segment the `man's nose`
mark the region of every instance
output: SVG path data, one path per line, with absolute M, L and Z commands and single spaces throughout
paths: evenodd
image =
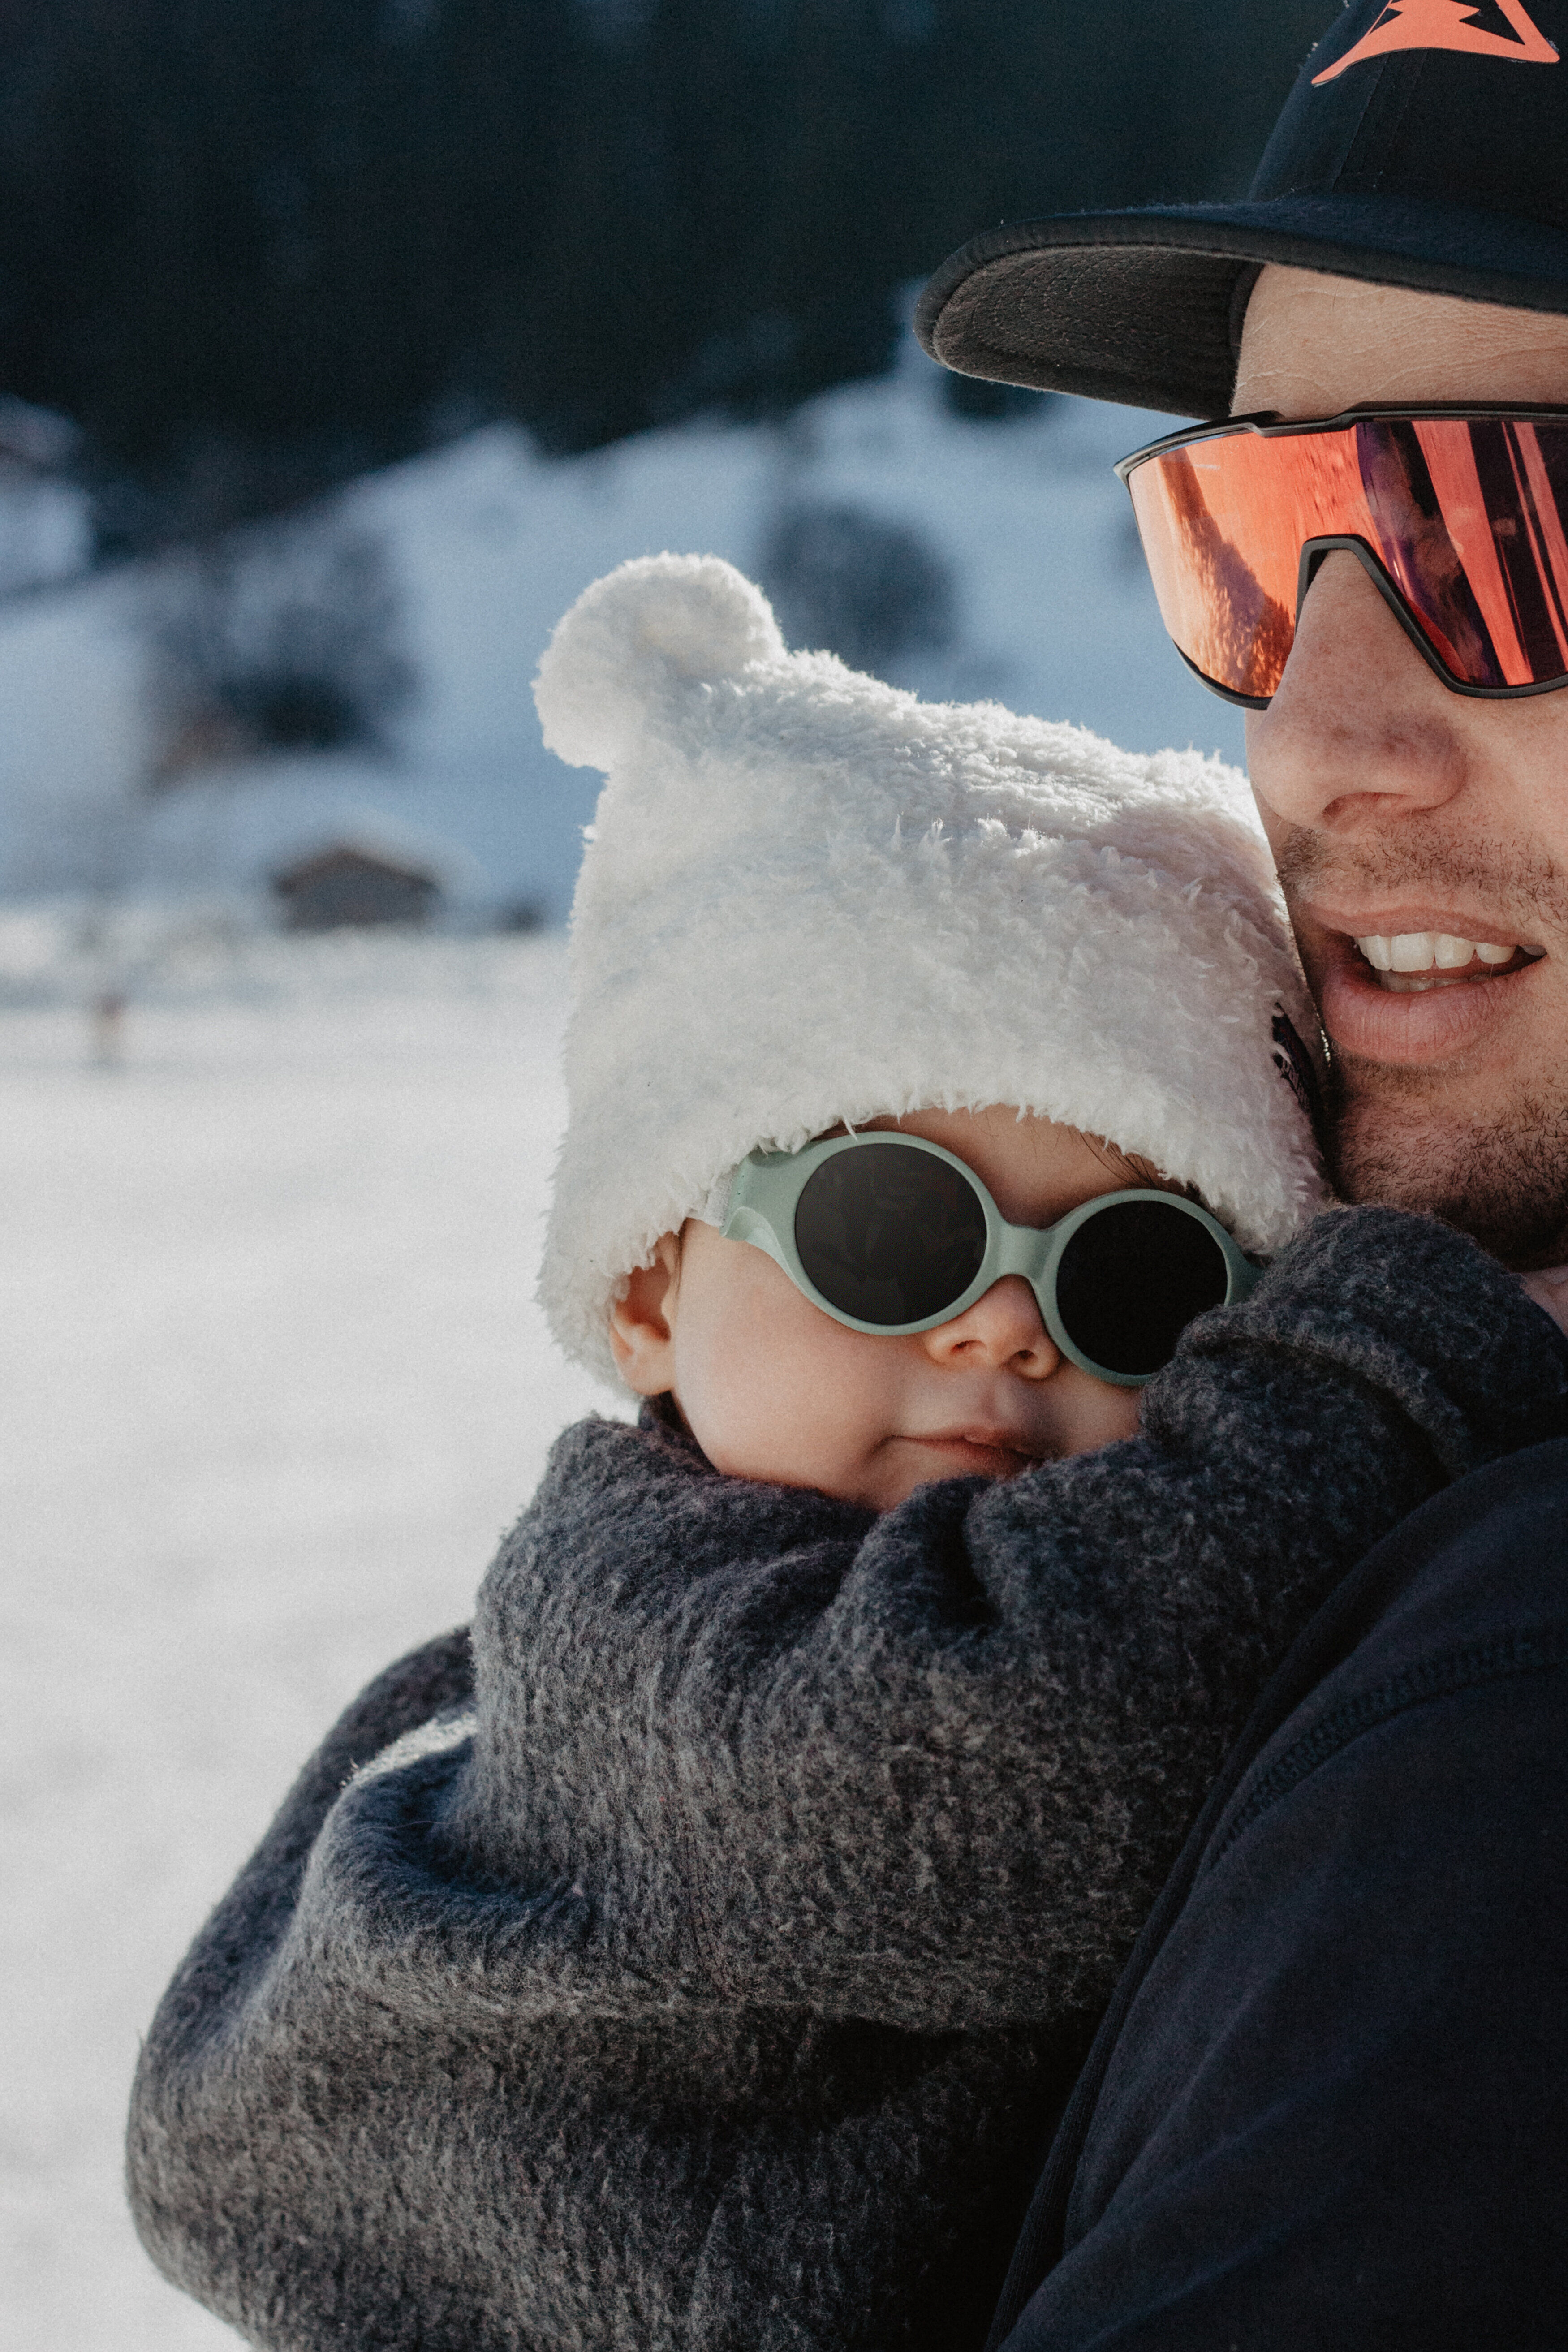
M 961 1316 L 921 1335 L 921 1343 L 933 1361 L 956 1368 L 1010 1370 L 1021 1377 L 1045 1380 L 1058 1369 L 1064 1359 L 1046 1330 L 1032 1287 L 1019 1276 L 1003 1277 Z
M 1268 709 L 1247 718 L 1248 766 L 1263 816 L 1307 828 L 1350 832 L 1441 806 L 1461 789 L 1466 772 L 1465 704 L 1431 670 L 1358 562 L 1342 551 L 1323 559 L 1301 607 L 1292 650 L 1279 688 Z

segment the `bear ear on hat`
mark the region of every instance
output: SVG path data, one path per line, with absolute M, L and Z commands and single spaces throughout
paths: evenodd
M 767 599 L 732 566 L 717 557 L 663 555 L 630 560 L 587 588 L 559 623 L 541 662 L 533 690 L 546 746 L 568 763 L 610 770 L 641 732 L 650 709 L 666 700 L 684 682 L 712 682 L 784 656 L 784 642 Z

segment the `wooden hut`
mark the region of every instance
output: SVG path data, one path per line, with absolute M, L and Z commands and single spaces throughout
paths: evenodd
M 270 885 L 283 909 L 286 929 L 297 931 L 316 931 L 337 928 L 392 925 L 415 926 L 427 922 L 442 897 L 439 878 L 427 869 L 344 840 L 322 848 L 273 873 Z

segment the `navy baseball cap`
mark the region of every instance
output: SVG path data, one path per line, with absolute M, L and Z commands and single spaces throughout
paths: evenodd
M 1241 320 L 1258 269 L 1267 262 L 1529 310 L 1568 312 L 1568 0 L 1352 0 L 1303 66 L 1245 200 L 1062 215 L 980 234 L 949 259 L 923 289 L 916 331 L 931 356 L 960 373 L 1200 417 L 1223 416 L 1229 409 Z

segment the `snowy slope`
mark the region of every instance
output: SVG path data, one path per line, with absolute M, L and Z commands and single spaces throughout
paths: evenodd
M 909 664 L 899 679 L 935 697 L 994 697 L 1044 715 L 1077 719 L 1136 749 L 1191 741 L 1240 758 L 1239 715 L 1196 686 L 1163 638 L 1111 458 L 1166 428 L 1172 420 L 1067 400 L 1003 425 L 961 419 L 942 403 L 939 373 L 911 342 L 898 374 L 824 395 L 781 428 L 686 425 L 571 461 L 542 460 L 518 433 L 497 427 L 363 482 L 347 497 L 347 512 L 384 532 L 405 595 L 410 646 L 426 685 L 395 768 L 310 761 L 185 788 L 148 809 L 135 795 L 150 753 L 134 617 L 146 579 L 134 570 L 0 614 L 0 892 L 105 880 L 186 890 L 256 878 L 308 823 L 349 822 L 367 809 L 471 855 L 492 901 L 536 896 L 563 911 L 595 780 L 563 768 L 541 748 L 528 684 L 552 625 L 585 583 L 627 556 L 665 549 L 715 551 L 754 569 L 772 516 L 793 501 L 846 500 L 877 517 L 916 526 L 955 574 L 961 635 L 952 649 Z
M 120 2138 L 136 2038 L 196 1925 L 249 1849 L 311 1746 L 354 1689 L 400 1651 L 462 1619 L 497 1536 L 527 1497 L 554 1432 L 595 1402 L 623 1412 L 558 1360 L 530 1302 L 546 1178 L 562 1109 L 554 1057 L 561 1007 L 558 940 L 369 940 L 342 938 L 215 943 L 163 971 L 131 1011 L 122 1069 L 90 1067 L 81 1011 L 68 1001 L 0 1010 L 0 1196 L 6 1203 L 0 1369 L 5 1781 L 0 1824 L 4 2003 L 0 2003 L 0 2344 L 9 2352 L 189 2352 L 237 2340 L 162 2283 L 136 2246 L 120 2193 Z M 0 963 L 26 961 L 0 918 Z

